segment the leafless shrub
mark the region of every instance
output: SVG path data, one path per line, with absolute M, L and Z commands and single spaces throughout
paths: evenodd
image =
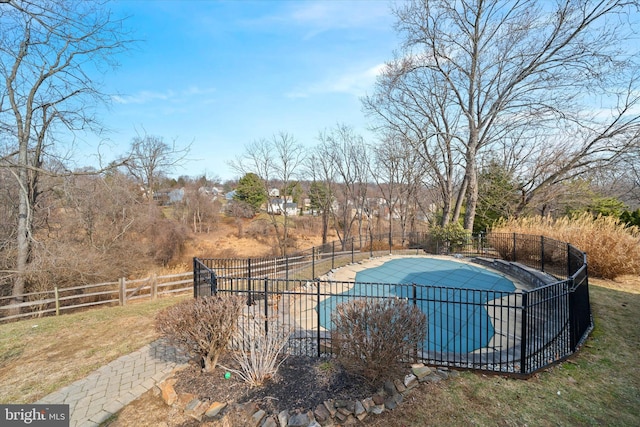
M 151 224 L 149 231 L 150 241 L 149 250 L 153 260 L 161 264 L 165 267 L 176 257 L 181 253 L 188 233 L 186 228 L 181 224 L 171 220 L 165 219 L 158 219 Z
M 254 218 L 255 214 L 253 207 L 249 204 L 245 202 L 236 200 L 231 200 L 226 204 L 225 211 L 228 216 L 236 218 L 247 218 L 245 219 Z
M 307 216 L 302 216 L 295 218 L 295 225 L 296 229 L 302 232 L 313 234 L 321 233 L 322 224 L 319 217 Z
M 240 218 L 236 218 L 235 220 L 235 224 L 237 228 L 237 236 L 238 238 L 242 238 L 244 234 L 244 223 L 243 219 Z
M 238 348 L 233 354 L 234 359 L 240 366 L 239 370 L 224 368 L 235 373 L 252 386 L 260 386 L 275 374 L 286 357 L 281 357 L 282 350 L 287 343 L 291 333 L 282 327 L 274 317 L 266 319 L 267 329 L 265 333 L 265 318 L 254 317 L 242 323 L 249 326 L 242 331 L 237 331 L 235 337 Z
M 249 225 L 246 230 L 246 234 L 250 237 L 252 237 L 258 240 L 262 240 L 266 239 L 270 235 L 272 231 L 272 227 L 267 221 L 261 220 L 255 220 L 257 221 L 252 221 Z
M 367 244 L 362 247 L 361 250 L 363 252 L 373 251 L 377 251 L 390 250 L 388 241 L 378 240 L 373 240 Z
M 338 305 L 332 318 L 335 328 L 332 332 L 332 348 L 336 355 L 338 361 L 347 371 L 363 377 L 372 384 L 399 374 L 402 370 L 402 360 L 425 338 L 427 327 L 427 317 L 419 308 L 400 299 L 372 299 L 368 298 L 350 301 Z
M 174 344 L 182 349 L 195 356 L 201 357 L 204 366 L 204 370 L 209 372 L 215 369 L 219 357 L 226 348 L 237 329 L 238 318 L 245 302 L 244 298 L 237 296 L 227 295 L 196 298 L 183 301 L 160 312 L 156 318 L 156 329 Z
M 268 255 L 274 257 L 279 257 L 283 255 L 282 249 L 284 246 L 287 254 L 292 255 L 290 254 L 295 253 L 298 248 L 298 237 L 294 235 L 289 235 L 286 240 L 283 239 L 279 241 L 276 239 L 271 239 L 270 245 L 271 245 L 270 251 Z

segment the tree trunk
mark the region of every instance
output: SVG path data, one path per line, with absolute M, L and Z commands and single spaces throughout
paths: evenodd
M 12 294 L 12 303 L 17 304 L 23 302 L 23 296 L 25 289 L 27 272 L 31 249 L 31 226 L 33 211 L 30 201 L 31 200 L 30 193 L 31 186 L 29 182 L 28 159 L 28 149 L 29 131 L 24 132 L 19 128 L 18 137 L 19 143 L 18 166 L 19 196 L 18 217 L 17 232 L 16 277 L 13 285 Z M 18 307 L 10 310 L 9 315 L 19 314 L 21 309 Z M 22 120 L 18 120 L 18 123 L 22 124 Z
M 467 182 L 466 177 L 463 181 L 457 197 L 453 215 L 452 222 L 457 223 L 459 219 L 462 207 L 465 197 L 467 189 Z
M 472 232 L 473 228 L 478 197 L 478 188 L 476 164 L 476 156 L 474 151 L 473 155 L 468 156 L 467 161 L 465 179 L 467 183 L 466 200 L 467 198 L 466 208 L 463 227 L 467 230 Z
M 444 197 L 443 200 L 443 208 L 442 217 L 440 223 L 440 227 L 444 227 L 448 224 L 450 220 L 451 210 L 451 202 L 450 198 Z
M 329 216 L 329 213 L 327 209 L 323 209 L 322 216 L 322 243 L 324 246 L 327 242 L 328 234 Z
M 29 236 L 30 232 L 30 219 L 28 201 L 28 195 L 21 188 L 19 200 L 19 212 L 17 232 L 17 246 L 16 269 L 16 277 L 14 281 L 12 292 L 12 304 L 18 304 L 23 302 L 23 296 L 25 288 L 30 251 L 30 240 Z M 14 315 L 19 314 L 21 310 L 17 307 L 10 310 L 9 315 Z M 20 175 L 23 176 L 25 171 L 21 171 Z M 25 182 L 21 178 L 21 183 Z

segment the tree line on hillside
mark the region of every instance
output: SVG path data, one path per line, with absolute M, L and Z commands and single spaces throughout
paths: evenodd
M 448 218 L 442 192 L 415 150 L 401 144 L 368 144 L 346 124 L 319 133 L 317 145 L 310 148 L 299 145 L 291 134 L 281 132 L 268 139 L 263 139 L 247 146 L 244 153 L 230 164 L 242 175 L 236 186 L 227 213 L 251 218 L 259 212 L 268 214 L 274 235 L 278 237 L 280 255 L 287 254 L 286 238 L 291 217 L 299 212 L 269 209 L 275 198 L 299 204 L 306 199 L 308 212 L 322 218 L 323 244 L 327 241 L 328 232 L 333 231 L 344 245 L 354 236 L 372 236 L 382 231 L 376 225 L 383 221 L 391 243 L 392 234 L 399 232 L 403 235 L 422 228 L 425 224 L 442 228 L 462 226 L 466 206 L 458 203 Z M 533 215 L 550 216 L 579 215 L 584 212 L 618 218 L 630 225 L 635 225 L 640 201 L 636 177 L 627 174 L 621 164 L 613 162 L 537 190 L 537 197 L 526 200 L 526 191 L 515 170 L 510 170 L 491 157 L 481 159 L 478 176 L 479 193 L 475 211 L 473 232 L 485 231 L 500 219 Z
M 640 197 L 640 138 L 638 42 L 634 27 L 640 5 L 637 0 L 569 1 L 549 4 L 532 0 L 451 2 L 443 0 L 412 0 L 392 6 L 401 45 L 379 75 L 371 93 L 361 100 L 378 140 L 366 141 L 346 124 L 319 132 L 317 146 L 305 151 L 286 131 L 250 144 L 232 165 L 245 179 L 251 172 L 266 191 L 276 184 L 285 201 L 297 191 L 297 183 L 308 182 L 307 195 L 321 219 L 324 240 L 331 226 L 342 242 L 373 232 L 371 197 L 383 199 L 390 219 L 387 231 L 412 229 L 421 212 L 435 212 L 434 226 L 447 227 L 461 223 L 465 230 L 485 229 L 499 217 L 535 214 L 556 215 L 579 210 L 617 214 L 633 222 Z M 127 275 L 149 262 L 168 263 L 187 228 L 202 232 L 215 217 L 210 198 L 197 191 L 167 216 L 152 199 L 163 175 L 185 160 L 187 151 L 150 134 L 134 138 L 128 154 L 100 170 L 71 170 L 64 155 L 75 132 L 103 131 L 94 111 L 110 98 L 100 91 L 99 73 L 117 65 L 117 57 L 134 43 L 123 21 L 115 18 L 103 2 L 9 0 L 0 4 L 0 76 L 0 179 L 3 219 L 0 229 L 1 286 L 19 304 L 26 289 L 56 281 L 58 271 L 74 272 L 88 281 L 106 266 Z M 291 221 L 286 209 L 279 218 L 269 206 L 267 210 L 280 254 L 288 252 Z M 243 206 L 238 205 L 232 213 L 240 216 Z

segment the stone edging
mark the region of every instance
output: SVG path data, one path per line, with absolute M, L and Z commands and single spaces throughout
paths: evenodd
M 155 393 L 161 395 L 166 404 L 182 409 L 184 413 L 198 421 L 230 418 L 224 425 L 256 427 L 330 427 L 338 425 L 353 425 L 373 415 L 378 415 L 388 410 L 392 410 L 402 403 L 404 396 L 421 383 L 428 382 L 436 383 L 446 379 L 459 377 L 459 372 L 445 368 L 430 368 L 421 363 L 411 365 L 411 371 L 402 380 L 386 381 L 383 387 L 372 396 L 357 401 L 329 399 L 312 410 L 306 412 L 282 410 L 279 414 L 268 414 L 254 403 L 238 404 L 234 402 L 201 401 L 196 396 L 189 394 L 178 395 L 173 387 L 177 380 L 172 376 L 155 388 Z M 233 424 L 234 421 L 241 424 Z

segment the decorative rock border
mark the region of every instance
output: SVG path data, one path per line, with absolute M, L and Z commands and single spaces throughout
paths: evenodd
M 222 425 L 256 427 L 329 427 L 354 425 L 370 416 L 379 415 L 386 411 L 396 409 L 402 402 L 405 395 L 422 383 L 428 382 L 435 383 L 459 376 L 459 372 L 445 368 L 432 368 L 419 363 L 411 365 L 411 371 L 402 379 L 388 380 L 374 395 L 356 401 L 336 399 L 330 399 L 318 405 L 315 409 L 304 412 L 284 410 L 277 414 L 268 414 L 253 402 L 238 404 L 234 402 L 202 401 L 192 394 L 184 394 L 178 395 L 173 387 L 177 380 L 172 376 L 156 387 L 155 392 L 160 395 L 167 405 L 182 408 L 184 414 L 198 421 L 228 418 Z

